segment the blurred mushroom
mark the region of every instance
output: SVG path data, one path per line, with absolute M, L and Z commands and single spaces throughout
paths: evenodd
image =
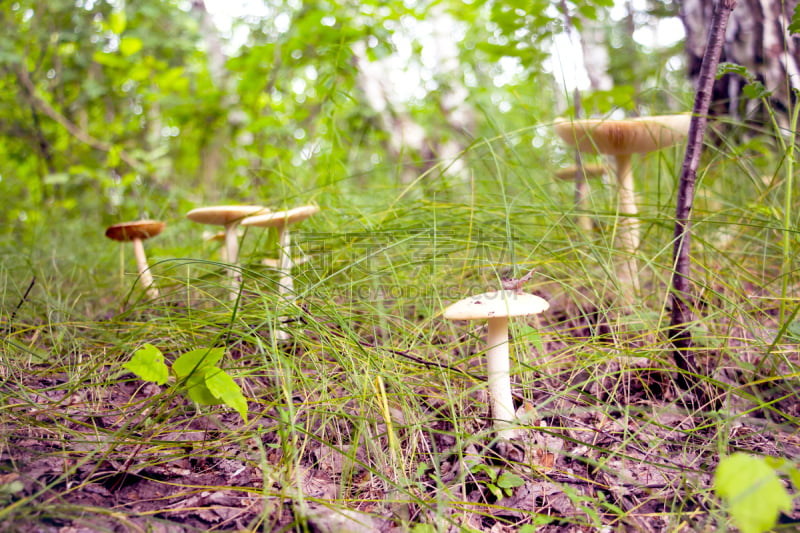
M 576 219 L 578 227 L 588 232 L 592 230 L 592 222 L 590 217 L 586 214 L 589 209 L 586 183 L 587 179 L 601 177 L 605 174 L 605 166 L 596 164 L 587 164 L 580 166 L 572 165 L 556 172 L 556 178 L 563 180 L 570 180 L 575 181 L 575 203 L 580 212 Z
M 153 284 L 153 278 L 148 266 L 143 244 L 144 240 L 156 236 L 162 232 L 165 227 L 165 223 L 160 221 L 150 220 L 140 220 L 136 221 L 116 224 L 108 227 L 105 232 L 105 236 L 113 240 L 124 242 L 132 241 L 141 284 L 145 287 L 148 296 L 151 300 L 159 297 L 159 291 Z
M 222 244 L 219 250 L 221 262 L 228 263 L 228 255 L 226 243 L 226 234 L 224 230 L 219 232 L 207 231 L 203 231 L 202 237 L 205 242 L 216 243 L 221 242 Z M 242 237 L 242 232 L 240 228 L 236 229 L 237 240 Z
M 500 437 L 507 439 L 516 437 L 516 431 L 509 427 L 515 416 L 515 411 L 511 393 L 508 327 L 509 317 L 531 315 L 541 313 L 549 308 L 549 303 L 541 297 L 512 290 L 502 290 L 489 292 L 461 300 L 449 306 L 444 312 L 444 318 L 450 320 L 488 320 L 488 327 L 486 343 L 488 347 L 486 352 L 488 385 L 492 401 L 492 416 Z
M 280 275 L 278 293 L 289 299 L 293 299 L 294 285 L 291 271 L 294 264 L 291 253 L 291 239 L 288 225 L 307 219 L 319 211 L 319 207 L 314 205 L 307 205 L 283 211 L 248 217 L 242 221 L 242 226 L 275 227 L 278 232 L 279 257 L 276 268 Z M 288 340 L 290 337 L 289 333 L 283 330 L 278 330 L 275 337 L 280 340 Z M 280 317 L 279 322 L 284 321 Z
M 243 226 L 270 227 L 277 227 L 278 234 L 279 256 L 277 268 L 281 276 L 279 284 L 279 294 L 288 294 L 293 293 L 294 289 L 291 271 L 294 264 L 291 254 L 291 239 L 288 226 L 295 223 L 305 220 L 319 211 L 319 207 L 314 205 L 307 205 L 283 211 L 252 216 L 246 218 L 241 222 Z
M 238 261 L 238 253 L 239 249 L 236 228 L 244 217 L 255 214 L 269 212 L 267 207 L 253 205 L 227 205 L 219 206 L 204 207 L 191 210 L 186 216 L 192 221 L 204 224 L 219 225 L 224 226 L 225 242 L 225 253 L 226 261 L 232 265 L 236 265 Z M 231 300 L 236 300 L 241 282 L 241 275 L 235 268 L 229 268 L 228 273 L 231 279 L 230 296 Z
M 595 119 L 575 120 L 559 119 L 554 124 L 555 131 L 565 142 L 582 152 L 593 153 L 601 153 L 613 156 L 616 160 L 618 188 L 618 210 L 626 218 L 620 222 L 617 238 L 621 249 L 628 255 L 625 271 L 619 273 L 621 278 L 632 282 L 638 290 L 638 270 L 635 255 L 640 243 L 638 212 L 635 201 L 633 176 L 631 168 L 631 156 L 635 153 L 646 153 L 658 150 L 675 144 L 686 138 L 691 118 L 689 114 L 631 118 L 624 120 L 607 120 Z

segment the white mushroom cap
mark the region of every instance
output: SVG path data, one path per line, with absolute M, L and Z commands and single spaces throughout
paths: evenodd
M 320 208 L 314 205 L 307 205 L 287 210 L 250 216 L 241 221 L 241 225 L 246 226 L 271 227 L 284 226 L 299 222 L 308 218 L 318 212 Z
M 451 320 L 476 320 L 494 318 L 532 315 L 544 312 L 549 308 L 549 303 L 541 297 L 535 295 L 508 290 L 489 292 L 463 299 L 449 306 L 444 312 L 444 318 Z
M 492 415 L 495 427 L 501 437 L 508 439 L 513 438 L 517 435 L 516 430 L 510 426 L 515 416 L 514 406 L 511 391 L 508 337 L 508 327 L 509 317 L 541 313 L 550 307 L 548 302 L 538 296 L 509 290 L 502 290 L 485 293 L 458 301 L 447 308 L 444 313 L 445 319 L 456 320 L 473 320 L 486 319 L 488 323 L 486 342 L 488 346 L 486 353 L 487 379 L 492 403 Z
M 579 120 L 557 119 L 554 124 L 555 131 L 564 141 L 584 152 L 594 153 L 598 152 L 611 155 L 619 155 L 650 152 L 676 144 L 687 137 L 691 118 L 690 114 L 680 114 L 633 118 L 622 120 L 585 119 Z
M 260 213 L 268 213 L 269 209 L 263 206 L 249 205 L 225 205 L 223 206 L 214 206 L 197 208 L 190 211 L 186 216 L 192 221 L 205 224 L 220 225 L 227 225 L 248 216 Z

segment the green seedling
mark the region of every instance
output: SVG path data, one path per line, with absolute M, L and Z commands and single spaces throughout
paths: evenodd
M 224 348 L 202 348 L 189 351 L 179 356 L 172 364 L 171 371 L 175 379 L 174 386 L 184 390 L 190 399 L 199 405 L 226 405 L 237 411 L 246 423 L 247 421 L 247 402 L 238 385 L 230 375 L 216 365 L 225 353 Z M 122 366 L 144 380 L 164 386 L 170 379 L 170 368 L 165 364 L 163 354 L 158 348 L 150 344 L 146 344 L 136 351 L 129 362 Z
M 489 479 L 482 482 L 486 487 L 495 497 L 499 503 L 505 497 L 510 497 L 513 493 L 513 489 L 524 485 L 526 481 L 514 473 L 504 472 L 498 474 L 497 470 L 485 464 L 479 463 L 474 466 L 470 471 L 474 474 L 481 472 L 487 475 Z
M 715 474 L 714 485 L 715 492 L 726 504 L 734 524 L 744 533 L 763 533 L 774 528 L 781 512 L 790 512 L 792 508 L 792 499 L 780 478 L 778 471 L 786 471 L 794 483 L 800 482 L 800 472 L 786 461 L 774 458 L 761 458 L 741 453 L 736 453 L 721 460 Z

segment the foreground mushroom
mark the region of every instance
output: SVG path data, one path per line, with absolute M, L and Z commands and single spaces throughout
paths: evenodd
M 314 205 L 307 205 L 283 211 L 247 217 L 241 222 L 242 226 L 271 227 L 277 228 L 278 234 L 279 258 L 277 268 L 281 276 L 279 284 L 279 294 L 291 294 L 294 290 L 294 286 L 291 271 L 294 264 L 291 254 L 291 239 L 288 226 L 295 223 L 305 220 L 319 211 L 319 207 Z
M 592 222 L 590 217 L 586 214 L 589 208 L 586 186 L 587 179 L 602 177 L 605 173 L 605 166 L 596 164 L 587 164 L 579 166 L 573 165 L 560 170 L 556 172 L 556 178 L 563 180 L 571 180 L 575 181 L 575 203 L 581 212 L 577 217 L 577 225 L 583 230 L 588 231 L 592 231 Z
M 227 205 L 198 208 L 190 211 L 186 216 L 192 221 L 204 224 L 219 225 L 224 226 L 225 240 L 225 251 L 224 256 L 231 265 L 235 265 L 238 261 L 238 237 L 236 228 L 243 218 L 258 213 L 270 212 L 267 207 L 253 205 Z M 236 300 L 241 283 L 241 274 L 233 268 L 229 268 L 228 272 L 231 279 L 230 298 Z
M 444 312 L 444 317 L 449 320 L 488 320 L 487 341 L 488 348 L 486 352 L 488 382 L 492 405 L 492 416 L 500 437 L 507 439 L 515 437 L 517 433 L 509 426 L 516 415 L 511 394 L 509 349 L 508 342 L 508 317 L 531 315 L 541 313 L 549 308 L 549 303 L 541 297 L 512 290 L 502 290 L 489 292 L 461 300 L 449 306 Z
M 136 221 L 116 224 L 107 228 L 105 232 L 105 236 L 113 240 L 121 242 L 132 242 L 141 284 L 145 287 L 147 294 L 150 299 L 155 299 L 159 297 L 159 291 L 153 284 L 153 279 L 149 269 L 143 245 L 143 241 L 151 237 L 156 236 L 162 232 L 165 227 L 165 223 L 160 221 L 150 220 L 140 220 Z
M 637 264 L 635 258 L 635 253 L 640 243 L 638 212 L 635 201 L 633 176 L 631 168 L 631 156 L 635 153 L 648 153 L 676 144 L 687 137 L 691 116 L 684 114 L 633 118 L 625 120 L 603 120 L 597 119 L 575 120 L 557 120 L 554 124 L 555 131 L 563 140 L 580 151 L 590 153 L 601 153 L 615 157 L 618 186 L 618 208 L 620 213 L 627 218 L 620 222 L 617 236 L 620 247 L 629 257 L 625 271 L 620 272 L 620 277 L 631 281 L 638 290 Z

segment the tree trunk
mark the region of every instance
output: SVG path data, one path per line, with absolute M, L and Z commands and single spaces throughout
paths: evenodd
M 789 34 L 787 28 L 795 8 L 800 0 L 739 0 L 737 8 L 732 15 L 726 33 L 721 60 L 743 66 L 759 80 L 771 94 L 769 100 L 783 126 L 788 124 L 788 111 L 792 104 L 792 88 L 800 88 L 800 37 Z M 704 0 L 684 0 L 680 5 L 680 15 L 686 30 L 686 47 L 688 74 L 693 82 L 697 82 L 711 18 L 715 2 Z M 742 98 L 742 89 L 747 82 L 739 76 L 728 74 L 715 82 L 712 94 L 710 115 L 727 115 L 736 120 L 751 120 L 757 123 L 766 123 L 766 111 L 759 107 L 759 102 Z

